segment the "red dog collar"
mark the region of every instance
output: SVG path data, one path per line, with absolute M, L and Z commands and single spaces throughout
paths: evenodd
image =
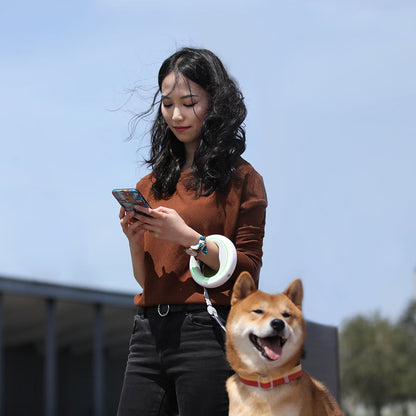
M 241 382 L 247 385 L 257 387 L 264 389 L 271 389 L 277 385 L 286 384 L 295 379 L 301 377 L 302 373 L 302 368 L 300 364 L 294 368 L 291 372 L 287 374 L 282 377 L 281 376 L 276 378 L 270 377 L 264 377 L 260 376 L 254 377 L 243 377 L 239 375 L 238 376 Z

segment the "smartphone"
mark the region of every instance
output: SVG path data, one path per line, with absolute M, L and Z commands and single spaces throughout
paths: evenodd
M 128 211 L 132 210 L 139 214 L 146 216 L 151 217 L 150 215 L 146 214 L 135 209 L 134 208 L 135 205 L 138 205 L 150 208 L 150 206 L 141 193 L 137 189 L 133 188 L 127 188 L 123 189 L 113 189 L 112 193 L 121 205 Z

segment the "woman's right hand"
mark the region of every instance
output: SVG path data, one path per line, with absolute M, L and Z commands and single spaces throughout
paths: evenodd
M 131 247 L 143 249 L 144 241 L 144 235 L 145 231 L 142 227 L 142 223 L 138 218 L 134 218 L 135 212 L 133 211 L 126 211 L 124 207 L 121 207 L 119 214 L 120 222 L 122 229 L 124 233 L 128 239 Z

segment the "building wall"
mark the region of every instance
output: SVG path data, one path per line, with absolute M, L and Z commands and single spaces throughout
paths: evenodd
M 7 348 L 4 355 L 5 359 L 5 392 L 4 415 L 19 415 L 44 416 L 44 357 L 34 346 L 28 345 L 24 347 Z M 60 416 L 88 416 L 94 414 L 92 368 L 93 357 L 90 352 L 79 355 L 66 351 L 59 351 L 58 357 L 57 398 L 56 414 Z M 122 383 L 127 355 L 115 357 L 106 354 L 105 363 L 105 390 L 104 415 L 115 416 L 117 409 L 118 401 Z

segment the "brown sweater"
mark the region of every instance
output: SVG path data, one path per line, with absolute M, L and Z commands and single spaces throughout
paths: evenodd
M 208 290 L 213 304 L 229 305 L 232 286 L 241 271 L 248 270 L 257 282 L 262 262 L 262 244 L 264 235 L 265 217 L 267 198 L 262 178 L 247 161 L 240 158 L 237 164 L 237 169 L 226 192 L 214 192 L 211 196 L 195 198 L 195 191 L 188 191 L 185 186 L 186 180 L 192 173 L 183 173 L 179 180 L 175 194 L 168 199 L 155 199 L 151 191 L 152 175 L 147 175 L 137 183 L 137 187 L 147 200 L 152 208 L 163 206 L 175 209 L 187 224 L 202 235 L 221 234 L 233 241 L 237 250 L 237 266 L 232 278 L 222 286 Z M 189 257 L 182 246 L 154 238 L 150 233 L 145 233 L 145 268 L 146 272 L 143 293 L 135 296 L 135 306 L 145 306 L 165 304 L 204 303 L 203 288 L 194 282 L 189 271 Z

